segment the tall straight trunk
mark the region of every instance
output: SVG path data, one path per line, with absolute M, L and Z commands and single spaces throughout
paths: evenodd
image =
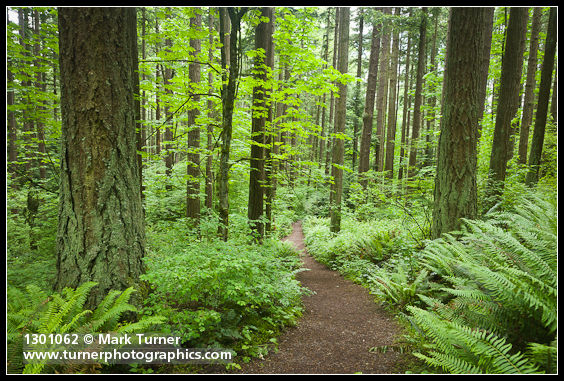
M 93 308 L 111 289 L 123 290 L 131 286 L 138 287 L 143 269 L 142 259 L 145 252 L 145 233 L 136 150 L 135 71 L 135 58 L 137 54 L 136 8 L 59 8 L 58 15 L 61 85 L 62 131 L 59 217 L 57 237 L 57 269 L 55 289 L 59 291 L 66 287 L 76 287 L 87 281 L 94 281 L 99 284 L 87 301 L 86 307 Z
M 339 25 L 340 19 L 339 17 L 340 7 L 335 7 L 335 27 L 334 31 L 333 52 L 333 67 L 337 66 L 338 51 L 339 35 Z M 328 133 L 326 145 L 327 144 L 325 167 L 325 175 L 328 175 L 331 171 L 332 148 L 333 142 L 333 137 Z M 331 92 L 329 112 L 329 125 L 333 122 L 334 124 L 335 104 L 335 98 L 333 92 Z
M 327 107 L 323 107 L 322 111 L 321 120 L 321 138 L 319 144 L 319 159 L 318 161 L 320 165 L 324 165 L 325 159 L 325 155 L 328 137 L 326 122 Z M 329 43 L 330 21 L 330 13 L 331 12 L 327 11 L 327 17 L 326 24 L 327 24 L 325 37 L 324 38 L 323 55 L 323 59 L 326 63 L 328 61 L 329 49 Z M 327 96 L 324 92 L 322 102 L 325 105 Z M 323 69 L 327 69 L 327 64 L 325 64 Z
M 213 204 L 213 146 L 214 123 L 208 123 L 207 128 L 207 149 L 208 151 L 206 159 L 206 166 L 205 205 L 208 210 L 211 211 Z M 214 61 L 213 36 L 214 20 L 211 8 L 208 11 L 208 21 L 209 33 L 208 40 L 209 44 L 208 59 L 210 63 Z M 215 117 L 214 105 L 213 100 L 209 96 L 207 103 L 207 110 L 209 119 L 214 121 Z M 208 70 L 208 87 L 211 89 L 213 85 L 213 70 Z
M 431 166 L 433 161 L 434 151 L 434 137 L 435 114 L 436 98 L 432 93 L 427 100 L 427 114 L 425 119 L 426 121 L 426 135 L 425 154 L 423 166 Z M 437 40 L 437 36 L 439 13 L 437 12 L 434 17 L 434 29 L 431 46 L 430 59 L 429 72 L 435 72 L 436 68 Z
M 330 200 L 330 209 L 331 221 L 330 230 L 333 232 L 339 232 L 341 219 L 341 205 L 343 189 L 344 140 L 336 136 L 333 142 L 332 157 L 332 176 L 334 181 L 331 187 Z M 350 9 L 347 7 L 342 7 L 339 12 L 339 49 L 337 70 L 341 73 L 348 73 L 348 53 L 349 35 Z M 335 114 L 335 134 L 345 134 L 346 110 L 347 86 L 338 82 L 339 96 L 336 103 Z
M 526 178 L 526 182 L 529 186 L 538 183 L 539 172 L 546 125 L 551 84 L 555 58 L 557 35 L 557 7 L 550 7 L 548 28 L 546 37 L 544 58 L 541 70 L 541 81 L 539 87 L 539 94 L 532 141 L 529 159 L 529 171 Z M 557 85 L 556 80 L 553 84 Z M 557 90 L 555 85 L 554 91 Z
M 34 28 L 34 38 L 35 38 L 33 51 L 35 56 L 34 65 L 36 72 L 35 83 L 34 85 L 38 92 L 44 93 L 46 90 L 46 85 L 44 79 L 44 74 L 41 67 L 41 47 L 40 24 L 39 10 L 33 10 Z M 43 100 L 37 100 L 38 105 L 37 106 L 38 113 L 40 114 L 36 121 L 36 128 L 38 161 L 39 177 L 41 179 L 45 179 L 46 175 L 46 169 L 44 164 L 43 166 L 43 158 L 46 154 L 45 137 L 43 115 L 42 115 L 45 111 L 45 106 Z
M 390 96 L 388 104 L 388 124 L 387 141 L 385 155 L 385 168 L 387 178 L 393 178 L 393 169 L 396 134 L 397 116 L 395 107 L 396 105 L 396 97 L 398 72 L 399 52 L 399 27 L 395 25 L 393 34 L 392 55 L 390 69 L 390 83 L 389 81 Z M 394 15 L 399 17 L 401 9 L 396 7 Z
M 417 159 L 417 154 L 419 143 L 419 139 L 421 124 L 421 116 L 422 94 L 423 79 L 425 68 L 426 35 L 427 15 L 426 16 L 427 9 L 423 7 L 421 18 L 419 34 L 418 59 L 417 69 L 416 84 L 414 100 L 413 123 L 410 152 L 409 158 L 408 177 L 411 178 L 415 175 Z
M 533 11 L 529 49 L 529 53 L 527 65 L 527 70 L 523 108 L 519 140 L 518 155 L 518 162 L 521 164 L 526 164 L 530 126 L 532 123 L 534 107 L 535 97 L 534 91 L 536 86 L 537 58 L 538 56 L 537 52 L 539 44 L 539 36 L 542 12 L 542 8 L 536 6 Z
M 274 201 L 276 183 L 274 154 L 276 154 L 276 142 L 277 142 L 274 123 L 274 110 L 272 96 L 272 90 L 268 89 L 266 93 L 268 108 L 268 113 L 266 126 L 265 143 L 265 166 L 264 170 L 265 184 L 264 192 L 265 194 L 265 216 L 266 220 L 265 227 L 265 232 L 271 232 L 273 227 L 273 218 L 272 209 Z M 273 38 L 274 28 L 274 8 L 271 12 L 268 40 L 268 47 L 266 57 L 266 66 L 273 70 L 274 68 L 274 42 Z
M 486 34 L 486 41 L 484 45 L 483 63 L 481 68 L 480 87 L 480 121 L 483 118 L 485 110 L 487 90 L 487 86 L 489 69 L 491 53 L 491 43 L 492 43 L 494 15 L 495 9 L 494 7 L 485 8 L 488 12 L 486 16 L 488 21 L 486 25 L 487 29 L 483 32 Z M 478 128 L 478 135 L 480 138 L 481 132 L 481 123 L 479 123 Z
M 376 143 L 374 155 L 374 169 L 377 171 L 382 171 L 385 146 L 385 133 L 386 111 L 388 92 L 388 86 L 389 74 L 391 25 L 389 21 L 384 20 L 381 41 L 381 49 L 378 76 L 378 85 L 376 99 L 377 116 L 376 119 Z M 391 14 L 391 8 L 383 8 L 384 17 Z
M 378 72 L 378 66 L 380 47 L 380 29 L 378 25 L 373 25 L 371 40 L 371 46 L 370 55 L 365 104 L 363 116 L 363 122 L 362 133 L 359 157 L 359 166 L 358 170 L 359 180 L 364 189 L 367 185 L 367 179 L 362 175 L 369 170 L 370 149 L 372 137 L 373 125 L 373 119 L 375 100 Z
M 255 31 L 255 49 L 265 51 L 264 59 L 257 56 L 254 63 L 254 80 L 257 82 L 253 89 L 253 98 L 251 132 L 251 153 L 249 183 L 248 220 L 249 218 L 251 228 L 258 241 L 262 241 L 264 234 L 264 224 L 262 220 L 264 209 L 264 161 L 265 155 L 264 148 L 265 140 L 266 120 L 268 116 L 268 109 L 266 95 L 265 97 L 267 76 L 266 61 L 269 55 L 270 41 L 272 33 L 272 18 L 273 12 L 272 8 L 264 7 L 261 10 L 261 18 L 267 18 L 268 21 L 259 23 Z
M 197 123 L 197 118 L 199 114 L 199 109 L 200 95 L 196 93 L 190 97 L 196 106 L 188 111 L 188 129 L 187 144 L 188 148 L 187 157 L 187 177 L 186 208 L 186 215 L 192 226 L 197 226 L 199 222 L 201 210 L 200 199 L 200 127 Z M 201 81 L 200 64 L 198 61 L 198 56 L 201 51 L 201 43 L 199 39 L 190 39 L 190 44 L 195 62 L 190 63 L 189 70 L 189 79 L 191 83 L 197 84 Z M 197 13 L 194 17 L 190 18 L 190 30 L 200 30 L 201 26 L 201 14 Z
M 357 82 L 355 90 L 355 99 L 354 104 L 355 110 L 355 116 L 353 130 L 353 141 L 352 164 L 352 172 L 356 169 L 357 154 L 358 138 L 358 131 L 360 122 L 362 118 L 362 104 L 360 94 L 360 89 L 361 83 Z M 357 68 L 356 77 L 360 79 L 362 75 L 362 63 L 363 41 L 364 14 L 362 8 L 359 15 L 359 26 L 358 45 Z
M 433 238 L 438 238 L 442 234 L 459 228 L 461 218 L 473 219 L 477 217 L 477 156 L 478 124 L 480 117 L 481 87 L 487 85 L 480 80 L 485 45 L 488 38 L 487 34 L 492 32 L 487 27 L 489 11 L 485 8 L 462 8 L 454 7 L 451 11 L 449 25 L 449 35 L 447 43 L 445 94 L 442 106 L 441 133 L 439 140 L 437 168 L 435 182 L 432 233 Z
M 506 175 L 506 166 L 509 155 L 510 145 L 511 122 L 517 112 L 518 106 L 520 83 L 523 64 L 523 50 L 524 46 L 522 42 L 525 36 L 528 14 L 528 8 L 512 7 L 510 11 L 510 17 L 506 35 L 505 48 L 502 64 L 498 104 L 493 140 L 487 189 L 486 209 L 493 207 L 497 202 L 502 192 Z
M 222 91 L 222 106 L 223 107 L 221 141 L 222 139 L 218 178 L 218 189 L 219 211 L 220 224 L 217 232 L 222 240 L 227 241 L 228 237 L 229 215 L 229 160 L 232 134 L 233 114 L 239 71 L 240 59 L 239 44 L 240 24 L 242 16 L 246 13 L 247 8 L 236 9 L 234 8 L 221 9 L 222 20 L 226 19 L 226 11 L 228 12 L 231 25 L 231 29 L 229 49 L 225 46 L 222 50 L 222 68 L 225 70 L 227 63 L 226 59 L 229 54 L 229 72 L 227 82 Z M 221 21 L 220 37 L 223 41 L 225 37 L 225 29 L 224 25 Z
M 164 64 L 163 83 L 164 88 L 167 98 L 164 103 L 165 125 L 164 138 L 164 142 L 166 154 L 165 159 L 165 171 L 167 178 L 166 188 L 168 192 L 172 190 L 172 184 L 170 183 L 172 174 L 172 170 L 174 163 L 174 153 L 172 149 L 173 133 L 173 116 L 170 108 L 171 100 L 173 94 L 171 81 L 173 78 L 174 73 L 170 64 Z M 172 40 L 169 38 L 165 38 L 165 50 L 168 55 L 172 50 Z M 170 10 L 169 9 L 166 17 L 171 19 Z
M 406 51 L 405 75 L 404 82 L 403 104 L 402 117 L 401 142 L 400 152 L 398 176 L 398 180 L 402 180 L 404 172 L 405 155 L 407 144 L 407 137 L 409 132 L 408 128 L 409 124 L 408 112 L 410 105 L 410 98 L 409 94 L 410 78 L 411 36 L 408 30 L 408 39 Z M 411 10 L 409 14 L 411 15 Z

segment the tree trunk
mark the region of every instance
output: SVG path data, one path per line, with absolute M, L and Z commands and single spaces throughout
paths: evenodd
M 405 72 L 404 85 L 403 104 L 402 117 L 401 142 L 399 163 L 398 176 L 398 180 L 402 180 L 405 169 L 404 170 L 406 160 L 405 153 L 406 152 L 409 130 L 408 128 L 409 124 L 408 112 L 410 104 L 409 88 L 410 84 L 410 69 L 411 45 L 411 36 L 408 30 L 408 39 L 406 51 L 406 57 Z M 411 10 L 409 14 L 411 17 Z
M 276 153 L 276 140 L 277 133 L 273 122 L 274 118 L 274 109 L 271 97 L 272 90 L 268 88 L 266 95 L 268 106 L 268 119 L 266 124 L 265 147 L 265 162 L 264 175 L 266 184 L 264 189 L 265 197 L 265 216 L 266 218 L 265 231 L 268 232 L 272 231 L 273 219 L 272 209 L 274 201 L 276 179 L 275 174 L 276 170 L 275 161 L 272 155 Z M 274 17 L 275 11 L 273 7 L 269 24 L 270 30 L 268 36 L 268 47 L 266 57 L 266 66 L 273 70 L 274 66 L 274 42 L 273 38 L 274 28 Z M 274 78 L 269 79 L 274 81 Z
M 393 170 L 396 132 L 397 118 L 395 106 L 396 106 L 396 91 L 398 74 L 399 50 L 399 24 L 394 27 L 392 50 L 392 53 L 390 69 L 390 82 L 389 86 L 390 90 L 390 97 L 388 106 L 388 124 L 387 141 L 385 153 L 385 166 L 386 176 L 391 179 L 393 176 Z M 395 16 L 399 17 L 401 10 L 400 8 L 395 8 Z
M 373 119 L 375 100 L 378 71 L 378 66 L 380 47 L 380 29 L 377 25 L 373 25 L 369 63 L 369 67 L 367 83 L 366 96 L 363 118 L 363 122 L 361 142 L 359 156 L 359 166 L 358 171 L 360 184 L 366 189 L 367 184 L 367 179 L 362 175 L 369 170 L 370 149 L 372 136 L 373 124 Z
M 542 12 L 542 8 L 536 6 L 533 11 L 530 42 L 529 47 L 529 54 L 527 66 L 527 72 L 523 107 L 519 140 L 518 156 L 519 156 L 518 162 L 521 164 L 526 164 L 530 126 L 532 123 L 534 107 L 535 96 L 534 92 L 536 85 L 537 59 L 537 52 L 539 44 L 539 35 Z
M 334 182 L 331 187 L 330 200 L 331 232 L 340 232 L 341 212 L 341 206 L 343 187 L 344 142 L 341 137 L 337 137 L 333 140 L 332 159 L 332 175 Z M 347 7 L 342 7 L 339 12 L 339 49 L 337 70 L 342 73 L 348 73 L 348 53 L 349 35 L 350 9 Z M 335 111 L 335 134 L 345 134 L 346 110 L 347 86 L 339 82 L 338 84 L 339 92 L 339 98 L 337 99 Z
M 213 165 L 213 143 L 214 123 L 208 123 L 207 128 L 207 149 L 208 151 L 206 161 L 206 166 L 205 205 L 208 210 L 211 211 L 213 204 L 213 173 L 212 169 Z M 214 21 L 211 7 L 208 11 L 208 19 L 209 35 L 208 40 L 209 44 L 208 59 L 209 63 L 213 62 L 214 53 L 213 48 L 213 29 Z M 207 102 L 207 109 L 209 120 L 214 120 L 216 116 L 215 113 L 214 104 L 210 96 Z M 208 70 L 208 87 L 211 89 L 213 85 L 213 70 Z
M 122 290 L 131 286 L 139 286 L 139 278 L 144 269 L 142 260 L 145 250 L 145 235 L 136 149 L 135 72 L 135 58 L 137 54 L 136 17 L 135 8 L 59 8 L 59 41 L 61 80 L 62 142 L 59 217 L 57 239 L 57 271 L 55 288 L 59 291 L 66 287 L 76 287 L 87 281 L 97 281 L 98 287 L 87 300 L 87 308 L 93 308 L 111 289 Z
M 388 94 L 388 83 L 390 67 L 389 68 L 390 54 L 390 48 L 391 26 L 390 21 L 384 20 L 381 42 L 381 49 L 378 76 L 378 86 L 376 98 L 377 117 L 376 118 L 376 144 L 374 154 L 374 170 L 381 172 L 383 169 L 383 162 L 385 143 L 385 132 L 386 110 Z M 391 8 L 383 8 L 383 13 L 385 17 L 391 14 Z
M 188 111 L 188 133 L 187 172 L 186 216 L 193 227 L 198 226 L 200 217 L 200 156 L 199 152 L 200 148 L 200 128 L 196 120 L 199 114 L 199 108 L 200 96 L 196 91 L 190 98 L 196 106 Z M 199 84 L 201 79 L 200 70 L 200 62 L 191 62 L 189 68 L 189 79 L 192 84 Z M 195 61 L 197 61 L 201 50 L 201 43 L 199 39 L 190 39 L 190 46 L 193 50 L 192 53 Z M 201 27 L 201 14 L 198 13 L 190 19 L 190 28 L 198 31 Z
M 426 15 L 427 9 L 423 7 L 422 11 L 419 36 L 418 59 L 415 94 L 413 118 L 413 125 L 411 139 L 411 145 L 409 158 L 408 177 L 411 178 L 415 175 L 417 158 L 417 154 L 419 142 L 419 138 L 421 123 L 422 88 L 423 84 L 423 78 L 425 67 L 426 35 L 426 29 L 427 19 Z
M 459 228 L 460 218 L 472 219 L 477 217 L 477 154 L 478 124 L 480 117 L 481 87 L 487 85 L 480 80 L 484 51 L 483 47 L 487 40 L 489 11 L 485 8 L 462 8 L 454 7 L 451 11 L 449 26 L 450 30 L 447 46 L 445 88 L 444 101 L 442 107 L 441 132 L 439 140 L 437 169 L 435 181 L 435 191 L 432 230 L 432 238 L 438 238 L 442 234 Z
M 522 41 L 525 37 L 528 14 L 528 8 L 512 7 L 510 11 L 510 16 L 505 43 L 505 50 L 502 63 L 500 85 L 496 118 L 490 162 L 490 173 L 489 173 L 485 206 L 487 211 L 496 204 L 502 192 L 506 175 L 506 168 L 510 147 L 511 122 L 517 112 L 521 77 L 523 62 L 523 45 Z
M 541 80 L 539 88 L 539 94 L 531 148 L 529 159 L 529 171 L 526 178 L 526 182 L 529 186 L 538 183 L 539 169 L 540 165 L 546 125 L 549 99 L 550 97 L 550 90 L 556 50 L 557 30 L 557 7 L 551 7 L 550 10 L 548 27 L 545 45 L 545 51 L 543 63 L 541 70 Z
M 229 170 L 230 166 L 229 161 L 232 133 L 233 114 L 239 71 L 239 57 L 240 53 L 238 44 L 239 38 L 241 17 L 247 12 L 247 7 L 237 10 L 233 8 L 227 8 L 231 25 L 230 46 L 222 48 L 222 67 L 225 71 L 227 64 L 226 58 L 229 54 L 229 74 L 227 82 L 223 89 L 222 94 L 223 107 L 221 140 L 222 138 L 221 152 L 218 177 L 218 188 L 219 210 L 220 224 L 217 232 L 222 240 L 227 241 L 228 237 L 229 215 Z M 220 22 L 221 27 L 220 36 L 222 41 L 225 37 L 225 29 L 224 24 Z M 222 20 L 226 17 L 225 11 L 222 7 L 219 14 L 224 16 Z
M 354 106 L 355 114 L 353 132 L 353 143 L 352 162 L 351 166 L 353 173 L 356 168 L 357 155 L 358 137 L 358 131 L 360 122 L 362 118 L 362 104 L 360 94 L 360 90 L 361 84 L 359 81 L 356 85 L 354 99 Z M 363 43 L 363 37 L 364 15 L 362 8 L 361 7 L 359 17 L 359 26 L 358 45 L 357 68 L 356 77 L 360 79 L 362 76 L 362 65 Z
M 261 9 L 261 18 L 268 18 L 268 21 L 259 23 L 255 31 L 255 50 L 264 50 L 264 58 L 256 56 L 254 66 L 254 80 L 257 82 L 253 90 L 252 122 L 251 131 L 251 153 L 250 168 L 249 191 L 248 214 L 250 225 L 256 239 L 260 242 L 264 235 L 264 224 L 262 220 L 264 209 L 264 155 L 264 151 L 266 120 L 268 116 L 268 107 L 266 104 L 267 100 L 265 95 L 267 76 L 266 61 L 269 54 L 269 44 L 273 30 L 272 29 L 272 20 L 273 12 L 272 8 L 265 7 Z

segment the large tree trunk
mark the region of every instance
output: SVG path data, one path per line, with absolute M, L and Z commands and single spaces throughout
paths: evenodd
M 343 189 L 344 139 L 337 137 L 333 140 L 332 159 L 332 176 L 334 181 L 331 187 L 330 200 L 331 232 L 340 232 L 341 212 L 341 205 Z M 339 12 L 339 49 L 337 70 L 342 73 L 348 73 L 348 53 L 349 33 L 350 11 L 349 7 L 342 7 Z M 335 134 L 345 134 L 346 110 L 347 86 L 339 82 L 338 84 L 339 92 L 339 98 L 337 99 L 335 111 Z
M 122 290 L 139 284 L 139 277 L 143 271 L 143 258 L 145 250 L 144 220 L 141 200 L 139 174 L 136 153 L 136 114 L 134 97 L 137 45 L 135 8 L 59 8 L 59 42 L 61 79 L 62 135 L 59 218 L 57 238 L 57 272 L 55 288 L 75 287 L 87 281 L 98 281 L 98 288 L 88 299 L 87 306 L 92 307 L 100 301 L 110 289 Z
M 484 82 L 480 81 L 484 50 L 483 46 L 487 41 L 488 28 L 486 26 L 492 14 L 485 8 L 460 8 L 454 7 L 451 11 L 447 44 L 446 71 L 444 101 L 442 107 L 441 132 L 439 140 L 437 171 L 435 181 L 435 194 L 432 229 L 432 238 L 437 238 L 442 234 L 459 228 L 460 218 L 474 219 L 477 215 L 477 183 L 476 178 L 477 160 L 478 123 L 480 118 L 481 86 L 486 86 Z
M 541 71 L 541 80 L 539 88 L 539 95 L 536 116 L 529 160 L 529 171 L 526 178 L 526 183 L 533 186 L 538 181 L 539 169 L 540 165 L 546 125 L 551 83 L 556 50 L 557 30 L 557 8 L 553 6 L 550 10 L 548 28 L 545 45 L 545 50 L 544 59 Z

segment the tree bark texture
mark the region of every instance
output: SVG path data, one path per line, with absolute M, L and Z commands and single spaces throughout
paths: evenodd
M 437 238 L 442 234 L 459 228 L 460 218 L 474 219 L 477 215 L 477 183 L 476 178 L 477 160 L 478 123 L 480 118 L 482 86 L 487 86 L 480 79 L 484 51 L 483 46 L 487 40 L 488 12 L 486 8 L 462 8 L 456 7 L 451 9 L 450 20 L 450 30 L 447 46 L 445 88 L 444 101 L 442 107 L 441 132 L 439 140 L 437 169 L 435 181 L 432 233 L 433 238 Z
M 251 130 L 251 153 L 250 168 L 249 191 L 248 214 L 251 228 L 259 241 L 264 237 L 264 224 L 261 220 L 264 212 L 264 157 L 265 153 L 264 148 L 265 138 L 266 120 L 268 116 L 268 109 L 266 103 L 266 88 L 267 74 L 266 63 L 269 53 L 270 37 L 272 34 L 272 8 L 265 7 L 261 9 L 261 17 L 268 18 L 269 22 L 262 22 L 257 25 L 255 32 L 255 49 L 263 51 L 255 58 L 254 69 L 254 77 L 257 83 L 253 89 L 253 100 Z
M 145 235 L 136 147 L 135 75 L 134 63 L 137 53 L 135 8 L 58 8 L 59 40 L 61 80 L 62 135 L 59 215 L 57 239 L 57 271 L 55 288 L 75 287 L 87 281 L 98 281 L 97 291 L 92 293 L 87 302 L 88 307 L 94 306 L 112 289 L 120 290 L 139 285 L 139 277 L 143 271 L 142 259 L 145 251 Z
M 528 14 L 528 8 L 512 7 L 510 11 L 510 15 L 505 43 L 505 49 L 502 64 L 497 112 L 490 161 L 486 207 L 488 209 L 494 206 L 502 190 L 506 174 L 507 161 L 509 157 L 510 143 L 511 123 L 518 109 L 521 76 L 523 64 L 523 53 L 524 47 L 523 40 L 525 36 Z

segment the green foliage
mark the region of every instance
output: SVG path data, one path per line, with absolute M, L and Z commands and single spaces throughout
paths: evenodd
M 248 356 L 270 340 L 281 327 L 294 323 L 301 314 L 301 296 L 304 291 L 294 277 L 299 270 L 300 262 L 296 252 L 286 244 L 268 240 L 261 246 L 232 242 L 215 241 L 188 245 L 186 240 L 171 239 L 167 245 L 160 241 L 161 245 L 153 248 L 146 260 L 148 271 L 142 278 L 149 282 L 153 291 L 146 301 L 146 311 L 162 314 L 167 318 L 167 330 L 181 337 L 185 345 L 193 347 L 221 346 L 231 348 Z
M 308 252 L 317 260 L 331 268 L 340 272 L 358 282 L 368 285 L 373 284 L 373 279 L 378 270 L 378 266 L 394 256 L 406 255 L 409 251 L 409 245 L 406 237 L 400 233 L 398 221 L 390 220 L 360 222 L 348 217 L 343 219 L 341 232 L 336 235 L 330 232 L 327 219 L 308 217 L 303 224 L 303 229 Z
M 410 305 L 408 308 L 420 330 L 428 337 L 432 338 L 433 344 L 426 355 L 415 352 L 416 356 L 424 360 L 433 367 L 439 368 L 448 373 L 501 373 L 505 374 L 524 373 L 537 373 L 537 368 L 533 365 L 519 352 L 511 354 L 512 345 L 503 338 L 485 330 L 441 319 L 436 314 Z
M 14 287 L 8 287 L 7 320 L 8 367 L 13 372 L 23 370 L 23 373 L 41 373 L 47 365 L 43 363 L 22 365 L 22 348 L 24 335 L 30 333 L 50 334 L 59 333 L 90 333 L 107 332 L 128 333 L 143 332 L 162 323 L 163 319 L 158 316 L 145 316 L 134 322 L 120 320 L 126 314 L 137 313 L 137 309 L 128 302 L 135 291 L 132 287 L 123 291 L 111 290 L 93 311 L 83 307 L 92 289 L 96 286 L 96 282 L 87 282 L 74 289 L 66 288 L 60 293 L 55 293 L 50 295 L 35 285 L 28 285 L 25 291 Z
M 521 197 L 511 211 L 491 213 L 486 221 L 464 221 L 464 226 L 459 239 L 450 234 L 430 243 L 421 255 L 422 266 L 442 279 L 444 297 L 419 295 L 428 305 L 428 312 L 410 305 L 411 320 L 429 341 L 423 354 L 417 355 L 430 365 L 451 372 L 510 373 L 524 373 L 536 371 L 538 367 L 547 372 L 555 372 L 550 343 L 555 339 L 557 326 L 557 215 L 553 202 L 529 191 Z M 516 350 L 525 351 L 528 347 L 530 352 L 522 354 Z

